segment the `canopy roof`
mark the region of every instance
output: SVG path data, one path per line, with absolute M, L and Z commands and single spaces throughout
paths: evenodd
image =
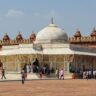
M 3 46 L 2 51 L 1 49 L 0 54 L 1 56 L 6 55 L 4 56 L 11 55 L 18 55 L 27 54 L 25 55 L 30 54 L 41 54 L 56 55 L 62 55 L 66 54 L 64 55 L 70 54 L 85 55 L 96 56 L 96 49 L 90 48 L 92 49 L 83 47 L 67 44 L 58 44 L 60 45 L 56 44 L 47 44 L 41 45 L 42 47 L 42 49 L 38 48 L 35 49 L 33 46 L 33 44 L 19 44 L 21 45 L 11 46 Z

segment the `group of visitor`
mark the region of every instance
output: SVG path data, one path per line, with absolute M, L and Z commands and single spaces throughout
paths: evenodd
M 36 59 L 32 64 L 26 64 L 28 63 L 24 64 L 24 65 L 21 71 L 22 83 L 23 85 L 25 80 L 26 80 L 28 72 L 29 73 L 34 73 L 38 74 L 39 78 L 42 79 L 42 76 L 45 75 L 49 76 L 51 72 L 52 74 L 54 72 L 54 68 L 50 69 L 48 65 L 49 64 L 45 64 L 41 66 L 40 67 L 39 62 L 37 58 Z
M 51 72 L 52 73 L 55 73 L 56 72 L 56 77 L 57 75 L 58 79 L 62 80 L 63 79 L 64 81 L 64 69 L 63 68 L 59 69 L 58 69 L 55 71 L 53 67 L 52 66 L 51 70 L 48 64 L 45 64 L 41 66 L 40 67 L 39 62 L 37 58 L 36 59 L 32 64 L 26 64 L 28 63 L 24 64 L 24 65 L 22 69 L 21 68 L 21 72 L 22 84 L 24 84 L 25 79 L 26 81 L 27 75 L 27 74 L 32 72 L 33 73 L 39 74 L 38 75 L 41 80 L 42 78 L 42 76 L 45 75 L 49 76 Z M 96 69 L 92 70 L 86 69 L 85 71 L 79 70 L 75 72 L 74 70 L 73 75 L 74 80 L 76 78 L 83 79 L 87 79 L 87 80 L 92 78 L 96 79 Z M 1 75 L 1 79 L 4 79 L 2 78 L 6 79 L 5 74 L 5 69 L 3 68 L 3 64 L 0 59 L 0 67 Z
M 24 84 L 24 82 L 27 78 L 27 74 L 31 72 L 32 71 L 32 67 L 31 64 L 25 64 L 21 71 L 22 84 Z
M 92 78 L 96 79 L 96 70 L 91 71 L 93 70 L 86 70 L 84 73 L 84 78 L 88 79 L 87 80 Z
M 78 78 L 76 79 L 88 79 L 86 80 L 91 79 L 96 79 L 96 69 L 92 70 L 91 69 L 87 69 L 83 71 L 81 70 L 78 72 L 73 72 L 73 74 L 72 78 L 74 79 Z

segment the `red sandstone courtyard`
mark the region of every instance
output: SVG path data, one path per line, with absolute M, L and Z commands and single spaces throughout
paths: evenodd
M 96 81 L 94 80 L 34 80 L 30 81 L 26 81 L 24 85 L 22 85 L 20 81 L 12 81 L 4 82 L 0 82 L 0 96 L 96 96 Z

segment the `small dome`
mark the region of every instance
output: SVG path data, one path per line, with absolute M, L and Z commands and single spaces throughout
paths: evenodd
M 32 32 L 29 38 L 31 41 L 35 41 L 36 37 L 36 34 L 33 32 Z
M 10 40 L 10 39 L 7 33 L 6 32 L 3 38 L 3 41 L 7 41 Z
M 66 33 L 64 32 L 65 31 L 56 26 L 53 22 L 53 19 L 51 23 L 52 24 L 50 24 L 39 32 L 38 33 L 36 37 L 36 44 L 37 42 L 40 43 L 44 43 L 53 41 L 57 42 L 55 41 L 64 42 L 68 42 L 68 37 Z
M 77 29 L 76 34 L 75 32 L 74 37 L 81 37 L 81 34 L 79 29 Z
M 92 33 L 91 32 L 91 37 L 96 36 L 96 30 L 94 26 Z
M 17 42 L 19 40 L 23 40 L 23 38 L 20 32 L 19 32 L 17 36 L 16 37 Z

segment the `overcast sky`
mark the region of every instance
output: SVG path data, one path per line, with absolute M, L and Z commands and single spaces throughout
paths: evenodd
M 0 39 L 2 39 L 3 35 L 7 32 L 10 37 L 10 38 L 14 39 L 16 35 L 17 35 L 19 31 L 22 33 L 24 38 L 28 38 L 28 37 L 31 33 L 33 31 L 37 33 L 38 32 L 43 28 L 49 24 L 50 22 L 50 18 L 53 17 L 54 17 L 54 21 L 56 24 L 56 25 L 65 30 L 64 31 L 70 36 L 71 36 L 75 33 L 77 28 L 79 28 L 81 32 L 82 35 L 89 35 L 94 27 L 96 26 L 96 0 L 0 0 Z

